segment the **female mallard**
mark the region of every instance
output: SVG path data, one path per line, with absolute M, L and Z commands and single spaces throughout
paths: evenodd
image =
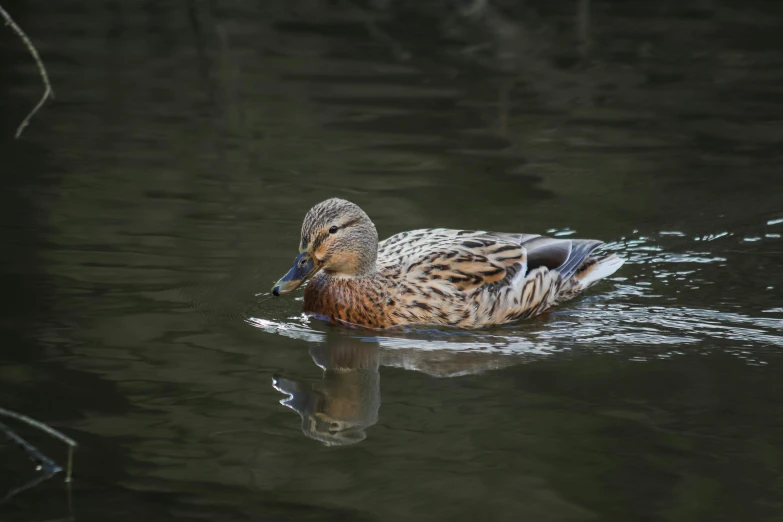
M 379 243 L 374 223 L 356 204 L 334 197 L 315 206 L 306 215 L 302 226 L 299 253 L 292 268 L 274 286 L 273 295 L 290 293 L 312 276 L 304 294 L 304 311 L 325 316 L 331 320 L 378 328 L 409 324 L 433 324 L 472 328 L 505 323 L 539 314 L 556 304 L 573 297 L 597 281 L 614 273 L 624 262 L 615 255 L 597 258 L 587 256 L 602 243 L 594 240 L 555 239 L 538 235 L 440 229 L 424 229 L 399 233 Z

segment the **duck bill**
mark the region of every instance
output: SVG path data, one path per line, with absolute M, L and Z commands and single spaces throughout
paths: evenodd
M 275 296 L 290 293 L 298 288 L 320 268 L 316 266 L 313 259 L 309 254 L 305 252 L 298 255 L 292 267 L 273 287 L 272 292 Z

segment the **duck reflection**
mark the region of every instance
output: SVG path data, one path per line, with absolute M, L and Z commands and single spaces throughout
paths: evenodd
M 309 384 L 279 376 L 275 376 L 273 384 L 276 389 L 288 395 L 281 403 L 300 414 L 302 421 L 302 430 L 306 436 L 322 442 L 327 445 L 347 445 L 359 442 L 366 438 L 365 429 L 377 423 L 380 404 L 380 351 L 378 343 L 347 336 L 328 336 L 326 343 L 312 347 L 309 352 L 315 364 L 324 370 L 322 380 Z
M 309 352 L 316 365 L 323 369 L 322 379 L 315 382 L 296 380 L 276 375 L 273 380 L 273 387 L 288 396 L 279 402 L 298 413 L 302 419 L 302 431 L 306 436 L 330 446 L 355 444 L 364 440 L 368 434 L 364 431 L 377 423 L 380 404 L 380 365 L 422 372 L 437 378 L 450 378 L 500 369 L 521 362 L 522 358 L 504 354 L 476 351 L 428 350 L 418 346 L 406 346 L 407 343 L 396 343 L 392 346 L 382 345 L 374 338 L 351 337 L 343 332 L 329 332 L 324 343 L 313 346 Z
M 450 378 L 483 373 L 489 371 L 498 370 L 516 363 L 521 363 L 522 359 L 518 357 L 502 354 L 473 351 L 435 350 L 423 351 L 415 347 L 407 348 L 397 348 L 391 349 L 381 348 L 381 366 L 404 368 L 408 370 L 417 371 L 437 378 Z

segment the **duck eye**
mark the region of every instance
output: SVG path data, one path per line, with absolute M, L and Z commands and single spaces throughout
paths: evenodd
M 335 234 L 339 229 L 339 227 L 335 225 L 336 226 L 332 226 L 329 230 L 330 235 L 331 234 Z

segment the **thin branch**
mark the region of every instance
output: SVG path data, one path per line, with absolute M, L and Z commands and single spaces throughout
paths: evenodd
M 2 408 L 0 408 L 0 415 L 6 416 L 28 424 L 29 425 L 41 430 L 61 440 L 72 447 L 78 446 L 78 443 L 72 439 L 58 431 L 41 422 L 21 414 Z
M 40 483 L 52 477 L 63 469 L 27 441 L 18 435 L 6 425 L 0 421 L 0 431 L 9 439 L 21 447 L 26 452 L 28 456 L 39 468 L 42 472 L 41 475 L 21 486 L 11 490 L 2 498 L 0 498 L 0 504 L 21 492 L 34 487 Z
M 53 472 L 53 474 L 63 470 L 54 461 L 50 459 L 31 444 L 17 434 L 6 425 L 0 421 L 0 432 L 2 432 L 12 441 L 21 447 L 27 454 L 30 459 L 42 468 Z
M 43 431 L 52 436 L 59 439 L 64 442 L 69 446 L 68 451 L 68 462 L 66 470 L 66 481 L 70 482 L 72 474 L 73 449 L 78 446 L 77 442 L 58 431 L 41 422 L 21 414 L 2 408 L 0 408 L 0 415 L 9 417 L 25 423 L 31 426 Z
M 29 124 L 31 119 L 40 109 L 44 104 L 48 98 L 54 98 L 54 93 L 45 67 L 35 47 L 25 33 L 15 22 L 2 6 L 0 6 L 0 14 L 5 19 L 6 25 L 9 25 L 14 32 L 21 38 L 27 49 L 34 58 L 44 85 L 45 90 L 41 98 L 37 104 L 18 126 L 15 136 L 17 140 Z

